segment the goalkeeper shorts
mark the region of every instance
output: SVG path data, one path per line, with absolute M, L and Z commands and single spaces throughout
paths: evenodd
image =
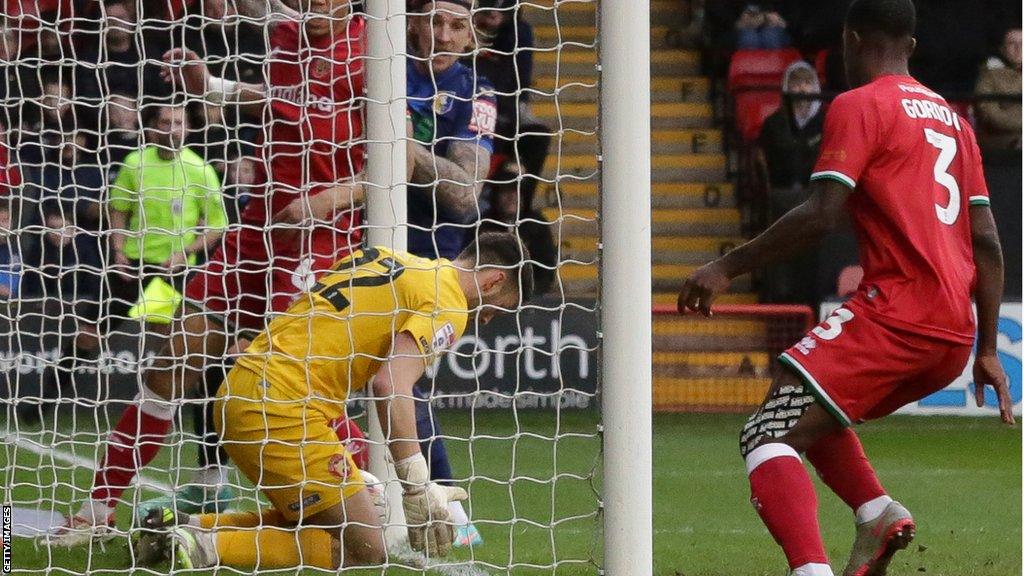
M 226 452 L 243 474 L 268 497 L 275 508 L 289 520 L 296 521 L 326 510 L 364 489 L 363 478 L 351 455 L 340 441 L 328 418 L 319 411 L 309 409 L 304 400 L 289 402 L 266 399 L 266 384 L 258 374 L 237 365 L 229 373 L 219 392 L 215 403 L 214 422 Z

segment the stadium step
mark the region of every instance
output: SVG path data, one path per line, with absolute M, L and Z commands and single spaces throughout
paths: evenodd
M 553 97 L 557 91 L 560 101 L 596 102 L 598 98 L 598 78 L 596 74 L 586 75 L 540 75 L 534 80 L 533 89 L 548 97 Z M 703 103 L 709 101 L 709 81 L 706 77 L 692 76 L 680 77 L 674 76 L 653 77 L 651 81 L 651 94 L 652 102 L 686 102 Z M 543 96 L 534 94 L 530 97 L 536 101 Z
M 572 129 L 596 133 L 598 118 L 598 107 L 597 103 L 561 102 L 546 101 L 534 103 L 531 108 L 535 116 L 553 129 Z M 653 103 L 651 107 L 651 129 L 710 128 L 713 123 L 713 111 L 710 104 L 702 103 Z
M 705 377 L 709 376 L 726 377 L 764 377 L 768 375 L 771 361 L 769 354 L 763 351 L 731 352 L 674 351 L 661 351 L 653 353 L 653 366 L 655 376 L 680 377 Z
M 677 236 L 654 236 L 652 240 L 652 257 L 655 264 L 678 264 L 701 265 L 711 260 L 742 241 L 741 238 L 702 236 L 685 237 Z M 597 258 L 597 236 L 566 236 L 560 239 L 564 257 L 582 261 L 591 261 Z
M 674 155 L 659 155 L 651 157 L 652 178 L 654 182 L 703 181 L 720 181 L 725 179 L 726 161 L 724 154 L 678 154 Z M 583 176 L 595 173 L 598 167 L 597 157 L 593 155 L 556 155 L 547 157 L 545 176 L 552 180 L 559 175 L 573 174 Z
M 722 153 L 721 131 L 712 129 L 665 129 L 652 132 L 651 139 L 652 155 L 663 155 L 697 153 Z M 550 154 L 597 154 L 599 142 L 598 134 L 594 133 L 568 132 L 559 135 L 552 132 L 555 136 L 552 142 Z
M 753 304 L 758 302 L 758 298 L 756 294 L 745 292 L 737 292 L 724 294 L 717 300 L 721 304 Z M 655 291 L 652 298 L 653 305 L 658 306 L 675 306 L 677 302 L 678 291 L 667 291 L 661 292 Z
M 570 44 L 559 47 L 534 51 L 534 66 L 536 74 L 579 76 L 593 75 L 597 69 L 597 52 L 593 47 Z M 675 49 L 651 50 L 650 63 L 652 76 L 657 75 L 685 76 L 699 74 L 701 65 L 699 52 L 693 50 Z
M 575 43 L 587 45 L 593 45 L 597 42 L 595 26 L 591 25 L 564 25 L 560 26 L 548 25 L 538 25 L 534 29 L 535 46 L 539 48 L 550 48 L 566 43 Z M 651 49 L 669 48 L 670 27 L 651 24 Z
M 590 293 L 596 293 L 598 288 L 598 269 L 592 260 L 584 263 L 577 263 L 570 261 L 560 263 L 557 275 L 567 288 L 572 287 L 572 293 L 579 291 Z M 697 265 L 673 264 L 652 264 L 651 272 L 653 289 L 657 291 L 667 291 L 678 290 L 683 280 L 696 269 Z M 733 286 L 739 290 L 750 289 L 750 276 L 743 276 L 733 280 Z
M 704 235 L 736 237 L 740 235 L 740 216 L 738 210 L 725 208 L 707 208 L 703 209 L 656 209 L 652 211 L 652 234 L 657 235 L 698 236 Z M 549 221 L 558 222 L 561 233 L 569 235 L 596 235 L 597 230 L 596 211 L 592 209 L 568 209 L 546 208 L 542 212 Z
M 570 26 L 584 26 L 594 28 L 597 21 L 597 0 L 528 0 L 520 5 L 520 9 L 528 20 L 537 26 L 549 25 Z M 651 12 L 651 22 L 666 26 L 683 25 L 683 14 L 679 8 L 678 0 L 651 0 L 650 4 Z
M 678 181 L 656 182 L 652 184 L 652 208 L 731 208 L 736 206 L 733 185 L 728 183 L 690 183 Z M 596 208 L 599 198 L 598 186 L 596 182 L 564 182 L 557 187 L 558 195 L 554 194 L 555 187 L 547 188 L 545 199 L 548 206 L 562 206 L 574 208 Z
M 757 405 L 762 401 L 772 381 L 768 378 L 720 377 L 691 378 L 655 377 L 652 390 L 654 409 L 662 411 L 691 411 L 697 407 L 706 412 L 716 411 L 735 412 Z

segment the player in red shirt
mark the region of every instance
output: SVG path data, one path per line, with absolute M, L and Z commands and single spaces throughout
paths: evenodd
M 1003 421 L 1013 424 L 1012 403 L 996 349 L 997 321 L 1003 283 L 1002 257 L 973 130 L 941 97 L 908 76 L 908 60 L 914 48 L 915 11 L 911 0 L 854 0 L 845 19 L 844 49 L 848 80 L 856 88 L 837 97 L 827 115 L 820 157 L 811 178 L 811 197 L 758 237 L 697 271 L 686 281 L 679 297 L 679 311 L 709 314 L 715 297 L 728 288 L 730 280 L 815 243 L 848 211 L 856 230 L 864 278 L 855 296 L 779 358 L 786 369 L 776 378 L 762 406 L 748 421 L 740 438 L 755 508 L 787 556 L 793 576 L 832 576 L 818 528 L 816 494 L 799 454 L 805 454 L 827 486 L 856 512 L 857 535 L 844 576 L 884 575 L 892 555 L 910 542 L 916 529 L 911 513 L 884 492 L 850 425 L 881 417 L 947 386 L 966 366 L 976 337 L 971 295 L 977 304 L 976 401 L 982 405 L 985 384 L 995 388 Z
M 364 19 L 352 12 L 349 0 L 311 0 L 309 19 L 277 0 L 270 2 L 275 14 L 267 15 L 265 0 L 240 0 L 237 4 L 240 14 L 257 18 L 271 17 L 269 32 L 271 50 L 266 63 L 267 85 L 238 83 L 213 77 L 200 57 L 190 50 L 174 49 L 164 55 L 170 66 L 162 74 L 194 97 L 203 95 L 215 104 L 233 103 L 261 118 L 264 127 L 263 168 L 268 185 L 264 196 L 252 198 L 241 214 L 240 226 L 230 231 L 206 265 L 186 286 L 184 313 L 171 338 L 144 377 L 140 394 L 126 409 L 109 437 L 103 462 L 96 474 L 92 496 L 66 523 L 56 540 L 66 546 L 84 542 L 109 530 L 119 498 L 137 472 L 154 458 L 169 431 L 176 412 L 175 402 L 183 398 L 201 376 L 208 358 L 224 358 L 235 339 L 260 332 L 269 314 L 285 310 L 296 295 L 313 287 L 319 274 L 360 244 L 358 204 L 363 198 L 363 187 L 353 179 L 363 168 L 362 111 L 359 99 L 363 93 Z M 205 493 L 194 506 L 207 505 Z

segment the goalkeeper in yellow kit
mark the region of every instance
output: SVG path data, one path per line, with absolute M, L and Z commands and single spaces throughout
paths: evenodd
M 370 387 L 404 493 L 403 500 L 412 547 L 438 557 L 449 552 L 454 528 L 448 521 L 448 502 L 467 498 L 464 489 L 430 483 L 428 467 L 418 445 L 412 388 L 427 366 L 460 337 L 472 316 L 482 325 L 499 312 L 513 310 L 532 295 L 533 280 L 526 250 L 512 233 L 483 233 L 453 261 L 426 259 L 378 247 L 358 251 L 338 263 L 309 292 L 300 296 L 285 313 L 275 317 L 238 360 L 219 390 L 215 406 L 215 424 L 225 448 L 240 470 L 268 497 L 273 507 L 265 512 L 186 515 L 156 508 L 143 522 L 144 533 L 135 547 L 141 563 L 171 555 L 184 567 L 289 568 L 301 565 L 323 568 L 384 563 L 386 554 L 379 513 L 363 482 L 362 475 L 328 423 L 343 412 L 350 392 Z

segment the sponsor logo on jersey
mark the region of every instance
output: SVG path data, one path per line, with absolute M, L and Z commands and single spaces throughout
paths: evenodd
M 351 472 L 348 462 L 344 455 L 340 454 L 335 454 L 330 457 L 327 465 L 328 471 L 331 475 L 343 480 L 348 479 Z
M 433 99 L 432 106 L 434 113 L 440 116 L 449 113 L 453 108 L 456 96 L 453 92 L 437 92 Z
M 812 350 L 816 348 L 817 343 L 815 339 L 809 336 L 805 336 L 800 342 L 795 345 L 795 348 L 800 352 L 805 355 L 809 355 Z
M 269 93 L 270 100 L 279 99 L 298 106 L 311 108 L 320 112 L 334 112 L 339 113 L 351 108 L 348 103 L 338 106 L 330 96 L 316 96 L 312 94 L 305 94 L 304 85 L 286 87 L 276 86 L 270 88 Z
M 469 127 L 470 130 L 485 136 L 492 135 L 495 131 L 498 113 L 496 104 L 492 101 L 484 99 L 475 99 L 473 102 L 472 118 Z
M 449 349 L 454 343 L 456 338 L 454 328 L 451 323 L 445 323 L 434 334 L 430 350 L 433 352 L 440 352 Z
M 333 64 L 325 58 L 317 57 L 313 59 L 311 67 L 311 74 L 315 77 L 321 78 L 329 73 Z
M 298 512 L 315 504 L 321 499 L 319 494 L 311 494 L 300 501 L 294 502 L 288 505 L 289 511 Z

